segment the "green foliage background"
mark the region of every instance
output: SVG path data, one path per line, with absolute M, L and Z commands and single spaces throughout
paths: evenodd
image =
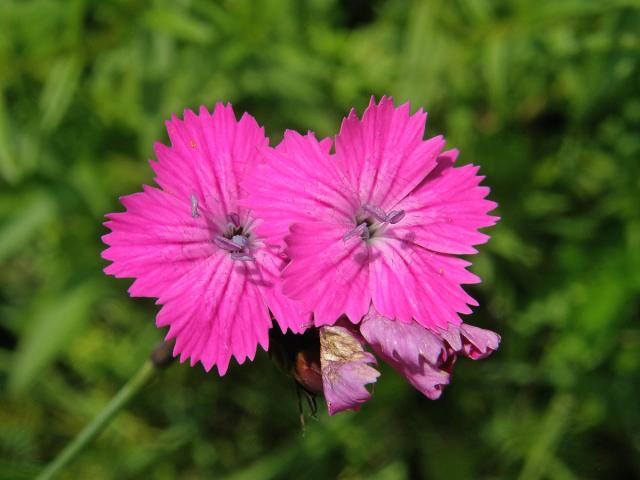
M 286 127 L 331 136 L 352 105 L 361 112 L 371 95 L 389 94 L 430 111 L 430 134 L 445 133 L 449 145 L 462 149 L 462 161 L 480 164 L 503 219 L 473 263 L 484 282 L 471 290 L 482 305 L 469 321 L 503 334 L 502 348 L 484 362 L 459 361 L 452 384 L 438 402 L 428 401 L 385 366 L 372 401 L 358 413 L 328 417 L 323 412 L 301 435 L 292 383 L 260 352 L 255 363 L 232 367 L 224 379 L 178 363 L 160 375 L 64 473 L 67 479 L 339 478 L 344 479 L 640 479 L 640 79 L 640 3 L 636 0 L 513 0 L 343 1 L 67 0 L 1 0 L 0 5 L 0 479 L 32 478 L 134 373 L 163 334 L 154 327 L 154 302 L 127 297 L 128 282 L 103 276 L 100 256 L 103 214 L 121 209 L 116 198 L 152 181 L 148 164 L 154 139 L 166 140 L 163 121 L 172 113 L 225 100 L 255 115 L 276 144 Z

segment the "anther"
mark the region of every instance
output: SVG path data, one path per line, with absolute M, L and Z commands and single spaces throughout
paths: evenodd
M 391 224 L 395 224 L 397 223 L 404 218 L 405 214 L 405 210 L 401 210 L 397 211 L 393 211 L 389 213 L 386 217 L 386 222 L 390 223 Z
M 370 236 L 366 223 L 363 222 L 350 231 L 346 233 L 343 237 L 343 241 L 346 241 L 351 238 L 355 236 L 361 236 L 364 240 L 368 240 Z
M 234 235 L 230 240 L 241 248 L 245 248 L 248 244 L 248 238 L 243 235 Z
M 235 235 L 230 239 L 220 235 L 217 235 L 213 240 L 217 247 L 229 252 L 232 260 L 239 261 L 255 261 L 254 257 L 249 254 L 248 247 L 248 239 L 242 235 Z
M 387 215 L 384 210 L 379 207 L 373 205 L 367 204 L 362 205 L 362 210 L 372 216 L 376 220 L 381 223 L 397 224 L 405 215 L 405 210 L 396 210 L 389 212 Z

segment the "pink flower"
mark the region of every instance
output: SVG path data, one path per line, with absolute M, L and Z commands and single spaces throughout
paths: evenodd
M 444 387 L 449 384 L 451 372 L 458 355 L 463 355 L 475 360 L 485 358 L 498 348 L 501 337 L 493 332 L 466 324 L 456 325 L 450 324 L 447 330 L 439 329 L 432 331 L 413 321 L 409 323 L 399 322 L 383 317 L 372 307 L 357 327 L 334 326 L 320 327 L 320 355 L 322 366 L 323 391 L 330 415 L 345 410 L 359 409 L 360 405 L 370 399 L 370 394 L 364 385 L 374 383 L 379 375 L 377 371 L 367 364 L 374 364 L 375 360 L 363 347 L 368 344 L 378 356 L 401 374 L 418 390 L 430 399 L 434 400 L 439 398 Z M 328 329 L 340 329 L 338 335 Z
M 301 302 L 305 310 L 313 311 L 316 326 L 334 324 L 343 313 L 354 323 L 360 322 L 372 306 L 384 317 L 406 323 L 414 322 L 433 331 L 461 324 L 460 313 L 471 313 L 470 305 L 478 305 L 460 285 L 480 282 L 479 278 L 465 269 L 470 263 L 453 255 L 475 253 L 473 246 L 487 241 L 489 237 L 477 230 L 495 224 L 497 218 L 488 214 L 497 204 L 485 199 L 490 189 L 479 185 L 483 177 L 477 175 L 478 168 L 471 165 L 453 168 L 458 151 L 443 152 L 444 140 L 439 136 L 423 141 L 426 116 L 421 110 L 411 116 L 408 103 L 396 108 L 391 99 L 383 97 L 377 106 L 373 100 L 360 120 L 353 110 L 344 121 L 335 142 L 336 154 L 330 154 L 331 140 L 317 141 L 312 133 L 304 136 L 288 130 L 279 148 L 264 150 L 268 160 L 245 183 L 251 194 L 245 202 L 257 216 L 266 220 L 255 231 L 276 243 L 285 237 L 290 263 L 282 272 L 284 294 Z
M 282 245 L 267 242 L 257 231 L 259 221 L 239 202 L 246 194 L 239 186 L 257 167 L 259 149 L 267 146 L 268 140 L 254 118 L 245 113 L 238 122 L 230 105 L 217 104 L 213 115 L 202 106 L 198 115 L 186 110 L 184 122 L 174 116 L 167 124 L 171 147 L 156 143 L 155 148 L 158 162 L 150 162 L 160 188 L 144 186 L 143 192 L 121 197 L 127 212 L 109 214 L 105 224 L 112 231 L 102 238 L 109 247 L 103 253 L 104 258 L 113 262 L 104 270 L 108 274 L 136 279 L 128 291 L 132 296 L 155 297 L 162 306 L 156 320 L 157 327 L 170 326 L 166 339 L 176 339 L 174 353 L 183 361 L 190 357 L 192 367 L 199 361 L 208 372 L 215 364 L 221 376 L 226 372 L 232 355 L 241 364 L 247 358 L 253 360 L 258 343 L 267 350 L 268 331 L 272 324 L 270 310 L 283 330 L 303 331 L 308 315 L 301 315 L 298 306 L 282 295 L 279 274 L 287 259 L 281 254 Z

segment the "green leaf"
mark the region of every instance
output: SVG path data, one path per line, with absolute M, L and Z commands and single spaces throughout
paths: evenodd
M 65 57 L 56 61 L 49 72 L 41 97 L 40 102 L 42 113 L 41 126 L 46 132 L 55 129 L 58 125 L 69 107 L 77 86 L 81 70 L 81 64 L 77 57 Z
M 0 262 L 2 262 L 22 247 L 50 220 L 55 211 L 54 202 L 51 196 L 36 192 L 26 205 L 17 207 L 12 216 L 4 223 L 0 225 Z
M 94 282 L 90 282 L 75 287 L 57 298 L 46 301 L 39 306 L 33 318 L 29 320 L 31 327 L 27 330 L 22 338 L 15 355 L 14 365 L 9 377 L 9 390 L 16 392 L 24 392 L 58 355 L 90 317 L 91 308 L 96 299 L 101 295 L 101 291 Z
M 19 170 L 12 150 L 12 146 L 10 140 L 11 137 L 9 121 L 7 113 L 4 91 L 0 88 L 0 176 L 9 183 L 15 183 L 19 176 L 20 171 Z
M 145 24 L 152 30 L 168 34 L 174 38 L 202 44 L 210 42 L 214 37 L 214 31 L 209 25 L 194 18 L 179 10 L 168 10 L 165 8 L 156 8 L 147 12 L 144 18 Z

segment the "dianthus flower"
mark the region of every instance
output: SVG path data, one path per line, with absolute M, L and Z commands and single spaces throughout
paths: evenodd
M 469 314 L 476 303 L 460 285 L 480 282 L 479 278 L 465 269 L 471 263 L 453 255 L 475 253 L 473 246 L 487 241 L 489 237 L 477 230 L 494 224 L 498 218 L 487 214 L 497 206 L 485 198 L 490 188 L 478 185 L 484 177 L 477 175 L 478 168 L 471 165 L 453 168 L 458 151 L 443 152 L 444 140 L 439 136 L 423 141 L 426 116 L 421 110 L 410 116 L 408 103 L 396 108 L 391 99 L 383 97 L 377 106 L 372 100 L 361 121 L 353 110 L 343 122 L 335 143 L 335 154 L 330 154 L 331 140 L 318 141 L 311 132 L 305 136 L 288 130 L 279 148 L 263 150 L 268 158 L 247 181 L 247 189 L 251 192 L 246 204 L 265 223 L 256 230 L 276 243 L 284 237 L 291 261 L 282 272 L 284 294 L 301 302 L 305 309 L 313 312 L 315 326 L 332 325 L 344 314 L 354 323 L 360 322 L 372 306 L 384 317 L 407 323 L 414 320 L 423 327 L 444 329 L 462 323 L 458 314 Z
M 423 141 L 427 114 L 421 110 L 411 116 L 408 103 L 396 108 L 390 98 L 382 98 L 377 105 L 373 99 L 361 119 L 351 110 L 335 140 L 335 154 L 330 139 L 318 141 L 311 132 L 305 136 L 288 130 L 278 148 L 263 150 L 267 159 L 246 182 L 250 194 L 245 204 L 266 221 L 256 230 L 276 244 L 284 239 L 291 262 L 282 271 L 284 294 L 298 301 L 313 314 L 319 333 L 322 383 L 330 414 L 355 407 L 371 398 L 366 385 L 376 381 L 375 358 L 363 349 L 366 345 L 408 379 L 410 383 L 431 399 L 438 398 L 447 383 L 457 355 L 483 359 L 499 346 L 498 334 L 462 323 L 459 314 L 469 314 L 477 302 L 464 291 L 461 285 L 480 282 L 478 277 L 466 270 L 470 263 L 454 255 L 476 253 L 474 246 L 486 242 L 489 237 L 477 230 L 495 224 L 497 217 L 487 214 L 497 206 L 486 198 L 490 189 L 479 185 L 483 178 L 473 164 L 455 168 L 457 150 L 443 151 L 444 140 L 440 135 Z
M 102 238 L 108 246 L 102 257 L 113 262 L 104 271 L 111 275 L 136 279 L 128 291 L 134 297 L 155 297 L 162 307 L 156 319 L 157 327 L 169 326 L 166 339 L 175 339 L 174 353 L 183 361 L 189 358 L 192 366 L 199 361 L 208 372 L 215 364 L 221 376 L 225 373 L 232 355 L 240 363 L 253 358 L 258 344 L 268 349 L 268 331 L 272 324 L 271 312 L 283 331 L 301 332 L 307 319 L 292 301 L 282 295 L 279 274 L 287 260 L 282 254 L 282 246 L 268 242 L 255 230 L 259 222 L 239 201 L 246 195 L 239 185 L 254 171 L 259 160 L 259 150 L 269 145 L 263 129 L 246 112 L 238 122 L 230 105 L 217 104 L 212 115 L 203 106 L 197 115 L 187 109 L 183 121 L 174 116 L 167 124 L 171 147 L 158 143 L 154 146 L 158 162 L 150 161 L 160 188 L 144 186 L 143 191 L 120 198 L 127 212 L 108 214 L 106 225 L 112 231 Z

